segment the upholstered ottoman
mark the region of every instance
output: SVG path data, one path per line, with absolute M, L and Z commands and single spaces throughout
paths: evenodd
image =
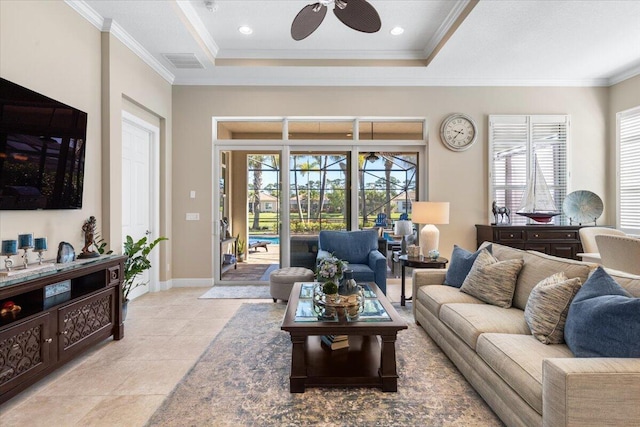
M 279 299 L 288 301 L 293 285 L 296 282 L 315 281 L 315 276 L 312 270 L 302 267 L 286 267 L 273 271 L 270 275 L 270 294 L 275 303 Z

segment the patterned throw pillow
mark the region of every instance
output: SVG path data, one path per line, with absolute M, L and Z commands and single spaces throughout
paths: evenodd
M 532 290 L 526 305 L 524 314 L 525 319 L 535 338 L 545 344 L 560 344 L 564 342 L 564 328 L 568 311 L 571 302 L 581 286 L 580 278 L 567 279 L 565 272 L 559 272 L 539 282 Z
M 499 261 L 491 254 L 486 249 L 482 249 L 476 259 L 471 270 L 465 279 L 460 290 L 490 304 L 505 308 L 511 308 L 517 278 L 519 273 L 524 263 L 523 259 L 516 259 Z
M 472 253 L 454 244 L 454 247 L 448 269 L 447 270 L 446 276 L 444 284 L 455 287 L 460 288 L 471 269 L 475 261 L 481 250 Z M 488 244 L 485 248 L 491 253 L 492 249 L 492 245 Z

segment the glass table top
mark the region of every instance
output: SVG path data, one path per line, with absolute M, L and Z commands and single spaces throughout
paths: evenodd
M 295 322 L 339 322 L 338 317 L 328 318 L 321 315 L 314 301 L 314 288 L 319 284 L 311 282 L 301 284 L 301 286 L 298 303 L 295 315 Z M 362 310 L 356 319 L 351 319 L 347 317 L 347 322 L 377 322 L 392 321 L 391 317 L 386 311 L 378 299 L 376 295 L 367 284 L 360 284 L 363 290 L 364 298 Z

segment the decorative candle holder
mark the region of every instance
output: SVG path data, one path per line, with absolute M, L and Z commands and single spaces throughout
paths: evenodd
M 18 239 L 19 249 L 26 249 L 33 248 L 34 244 L 33 234 L 31 233 L 27 233 L 23 234 L 18 234 Z
M 42 266 L 43 260 L 43 252 L 47 251 L 48 247 L 47 243 L 47 239 L 46 237 L 42 237 L 40 238 L 36 238 L 34 242 L 34 250 L 38 255 L 38 264 Z
M 13 262 L 12 258 L 11 260 L 11 255 L 6 255 L 7 257 L 4 262 L 5 262 L 5 265 L 6 271 L 11 271 L 12 268 L 14 263 Z
M 28 268 L 28 249 L 34 248 L 34 243 L 33 234 L 29 233 L 24 234 L 20 234 L 18 237 L 19 248 L 24 250 L 23 259 L 23 265 L 25 269 Z
M 1 251 L 0 255 L 8 257 L 5 260 L 5 265 L 6 271 L 10 271 L 13 266 L 13 261 L 11 258 L 12 255 L 16 255 L 18 253 L 17 244 L 18 242 L 15 240 L 3 240 L 1 246 Z

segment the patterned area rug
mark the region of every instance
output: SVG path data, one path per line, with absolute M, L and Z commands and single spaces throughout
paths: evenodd
M 309 426 L 350 425 L 373 426 L 441 426 L 445 425 L 468 426 L 501 426 L 499 420 L 425 332 L 412 321 L 410 309 L 397 307 L 409 321 L 409 329 L 399 333 L 397 348 L 399 377 L 397 393 L 384 393 L 377 389 L 334 389 L 310 388 L 303 394 L 289 394 L 290 344 L 289 335 L 279 329 L 284 312 L 284 304 L 244 304 L 149 420 L 148 426 Z
M 215 285 L 206 292 L 206 293 L 199 297 L 199 299 L 271 299 L 269 285 L 233 285 L 227 286 Z

